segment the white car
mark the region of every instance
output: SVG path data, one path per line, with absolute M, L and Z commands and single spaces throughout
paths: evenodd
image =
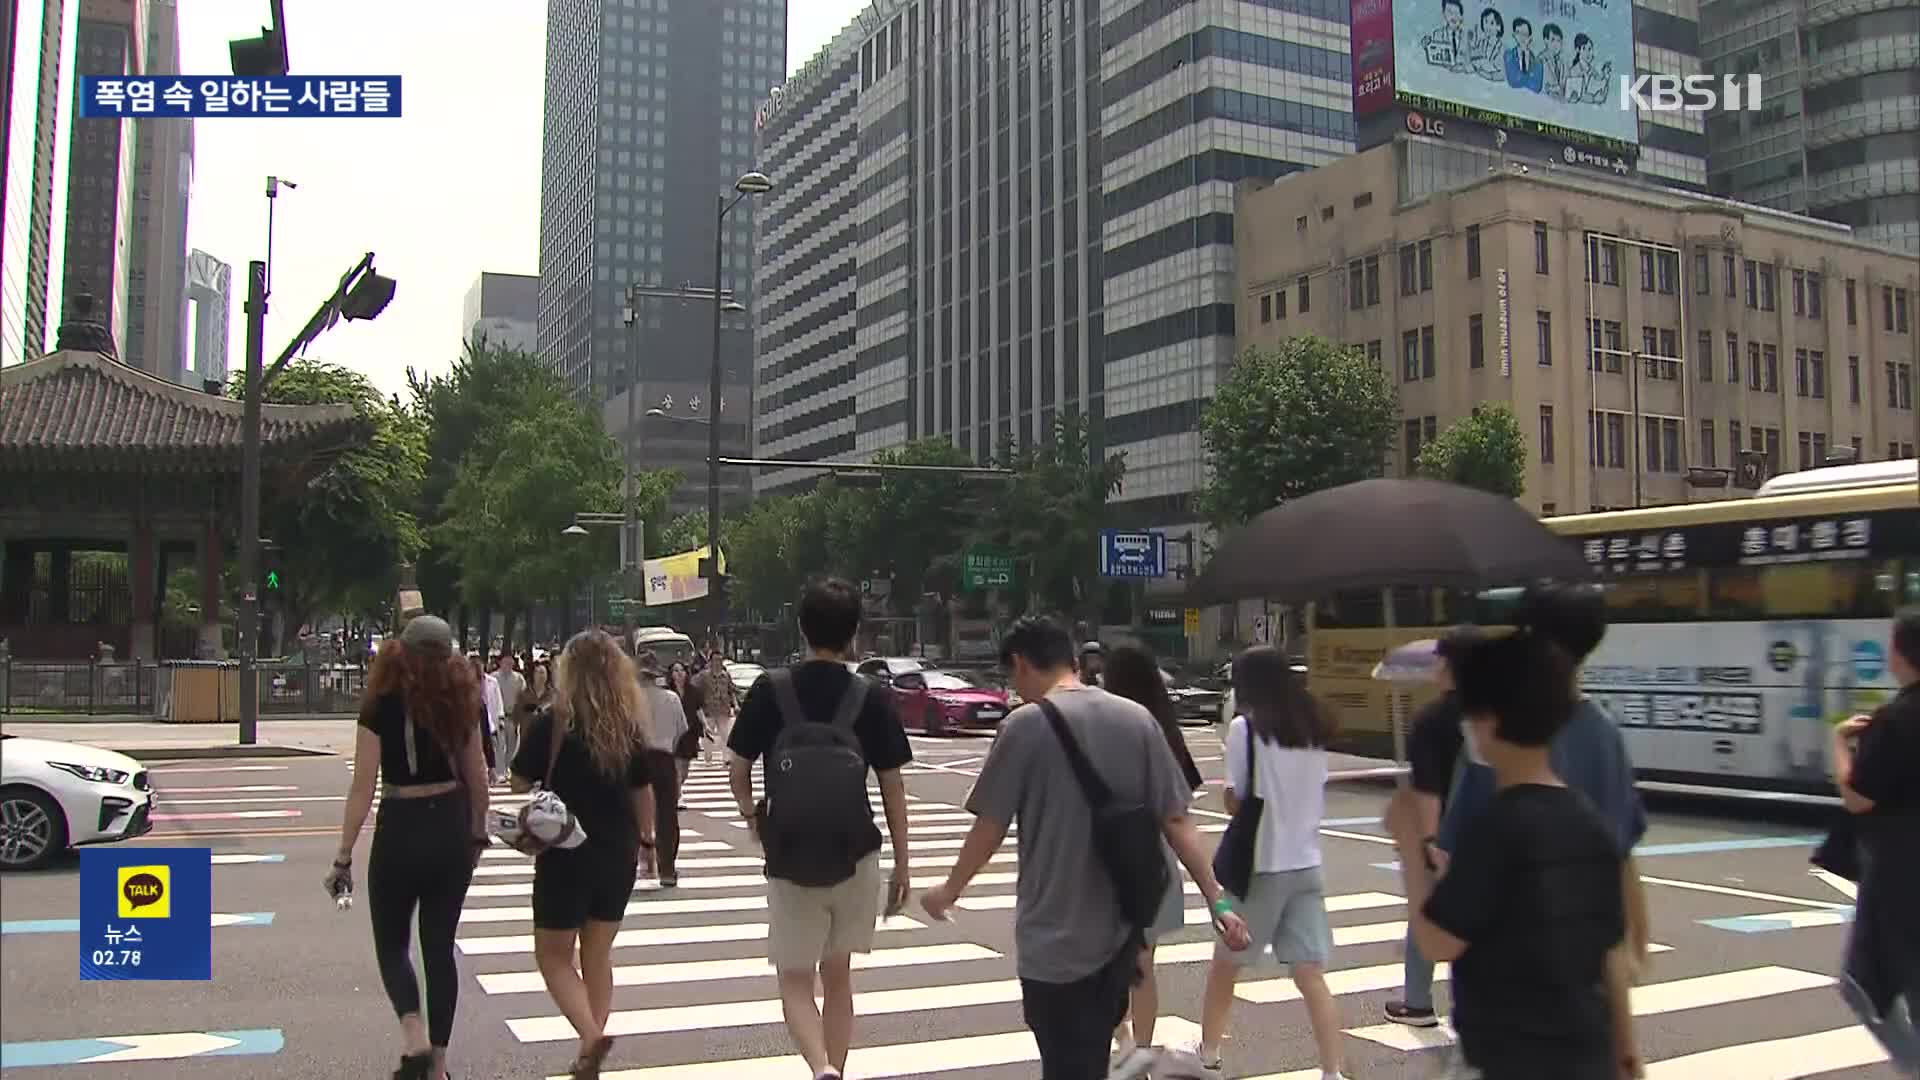
M 0 869 L 34 869 L 75 846 L 119 841 L 142 835 L 151 830 L 152 791 L 146 766 L 125 754 L 80 744 L 0 735 Z
M 767 673 L 766 668 L 757 664 L 743 663 L 728 661 L 727 666 L 728 674 L 740 695 L 744 696 L 759 679 Z

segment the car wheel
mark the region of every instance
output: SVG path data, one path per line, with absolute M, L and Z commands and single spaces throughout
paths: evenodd
M 51 798 L 32 788 L 17 786 L 0 791 L 0 868 L 15 870 L 36 869 L 67 849 L 67 829 L 63 813 Z
M 946 729 L 944 716 L 939 708 L 931 703 L 925 705 L 925 711 L 923 715 L 923 730 L 929 736 L 941 736 L 946 734 Z

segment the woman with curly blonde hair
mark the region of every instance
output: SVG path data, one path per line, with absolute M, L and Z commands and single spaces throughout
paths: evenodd
M 399 1080 L 443 1080 L 460 978 L 454 960 L 454 938 L 474 866 L 488 842 L 484 826 L 489 797 L 479 721 L 480 687 L 464 661 L 453 651 L 450 627 L 436 616 L 412 618 L 399 638 L 386 640 L 374 660 L 360 708 L 354 772 L 344 814 L 340 848 L 325 886 L 335 898 L 352 891 L 352 853 L 373 801 L 376 781 L 384 788 L 368 862 L 367 889 L 378 966 L 383 983 L 403 1029 L 406 1053 L 394 1075 Z M 417 910 L 426 987 L 426 1015 L 423 1023 L 420 990 L 410 958 L 411 928 Z
M 609 1015 L 612 984 L 611 950 L 637 876 L 641 850 L 654 827 L 645 747 L 647 715 L 634 664 L 611 635 L 592 629 L 572 637 L 558 659 L 551 707 L 540 712 L 527 728 L 511 770 L 513 791 L 525 792 L 537 783 L 562 799 L 586 836 L 575 849 L 551 848 L 537 856 L 533 892 L 536 961 L 552 999 L 579 1035 L 579 1050 L 570 1076 L 596 1078 L 613 1041 L 602 1034 Z

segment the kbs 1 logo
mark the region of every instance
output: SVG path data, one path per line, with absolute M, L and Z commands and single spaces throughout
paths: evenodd
M 1633 76 L 1620 76 L 1622 110 L 1696 113 L 1758 111 L 1762 108 L 1762 80 L 1759 74 L 1721 76 L 1699 75 L 1681 76 L 1643 73 Z

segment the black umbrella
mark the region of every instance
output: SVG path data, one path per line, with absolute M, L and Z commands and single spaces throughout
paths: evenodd
M 1586 579 L 1591 573 L 1577 546 L 1551 532 L 1527 510 L 1511 499 L 1463 486 L 1420 479 L 1372 479 L 1311 494 L 1265 512 L 1241 528 L 1230 531 L 1192 588 L 1196 603 L 1223 602 L 1245 597 L 1265 597 L 1288 602 L 1306 602 L 1342 590 L 1404 586 L 1476 588 L 1540 578 Z

